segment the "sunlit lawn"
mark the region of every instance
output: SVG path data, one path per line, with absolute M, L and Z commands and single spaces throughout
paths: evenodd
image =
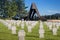
M 24 29 L 26 33 L 25 40 L 60 40 L 60 28 L 59 28 L 57 33 L 59 33 L 55 36 L 53 35 L 51 31 L 52 30 L 49 30 L 47 26 L 45 26 L 47 25 L 43 23 L 45 32 L 45 38 L 41 39 L 40 37 L 39 39 L 39 30 L 38 32 L 39 28 L 39 21 L 34 28 L 33 28 L 31 33 L 28 33 L 27 27 L 25 23 L 25 28 Z M 16 26 L 17 30 L 16 29 L 17 33 L 17 34 L 13 35 L 11 32 L 11 30 L 8 30 L 8 29 L 4 24 L 0 23 L 0 40 L 18 40 L 18 35 L 18 31 L 21 30 L 21 27 Z

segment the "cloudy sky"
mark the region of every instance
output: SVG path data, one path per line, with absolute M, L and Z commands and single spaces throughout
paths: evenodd
M 60 13 L 60 0 L 25 0 L 26 7 L 27 6 L 28 6 L 27 10 L 29 10 L 30 7 L 32 2 L 36 2 L 35 3 L 40 13 L 40 15 L 51 15 L 56 13 Z

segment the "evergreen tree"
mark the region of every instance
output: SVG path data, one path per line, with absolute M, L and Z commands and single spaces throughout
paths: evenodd
M 5 0 L 0 0 L 0 15 L 3 15 L 4 13 L 5 4 Z
M 11 1 L 13 2 L 9 1 L 4 2 L 6 3 L 6 7 L 5 8 L 7 12 L 7 15 L 11 18 L 17 14 L 17 8 L 16 1 L 14 0 Z
M 11 18 L 18 14 L 20 15 L 23 14 L 21 15 L 26 15 L 27 11 L 28 10 L 24 10 L 26 9 L 25 5 L 24 0 L 0 0 L 0 11 L 2 11 L 2 14 L 9 17 L 10 18 Z
M 26 9 L 25 5 L 24 0 L 16 0 L 18 8 L 18 12 L 20 16 L 21 13 L 23 15 L 27 13 L 27 10 L 24 9 Z

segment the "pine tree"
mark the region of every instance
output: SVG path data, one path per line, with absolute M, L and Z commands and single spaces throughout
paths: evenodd
M 24 9 L 26 9 L 25 5 L 24 0 L 16 0 L 18 8 L 18 12 L 20 16 L 21 14 L 24 15 L 28 12 Z
M 11 18 L 17 14 L 17 8 L 16 1 L 14 0 L 11 1 L 13 2 L 9 1 L 4 2 L 6 3 L 6 7 L 5 7 L 7 14 L 9 17 L 10 18 Z
M 0 0 L 0 14 L 3 15 L 4 13 L 5 4 L 5 0 Z
M 25 5 L 24 0 L 0 0 L 0 10 L 2 10 L 2 14 L 6 16 L 8 16 L 8 18 L 11 18 L 18 14 L 21 15 L 21 14 L 24 15 L 27 13 L 27 10 L 24 9 L 26 8 Z

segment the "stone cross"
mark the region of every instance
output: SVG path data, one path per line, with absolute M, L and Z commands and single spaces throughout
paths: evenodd
M 59 25 L 60 26 L 58 22 L 56 24 L 57 29 L 59 29 Z
M 12 26 L 12 34 L 16 34 L 16 27 L 14 26 Z
M 40 35 L 39 36 L 40 38 L 44 38 L 44 29 L 39 29 L 39 33 Z
M 49 27 L 50 30 L 52 30 L 52 24 L 50 24 Z
M 23 29 L 24 28 L 24 24 L 25 23 L 21 24 L 21 28 Z
M 24 21 L 22 21 L 21 26 L 22 30 L 24 27 Z
M 52 29 L 53 35 L 57 35 L 57 28 L 53 27 L 55 28 Z
M 10 31 L 12 27 L 11 24 L 8 24 L 8 28 Z
M 32 26 L 29 25 L 28 28 L 28 32 L 32 32 Z
M 43 28 L 43 24 L 41 20 L 40 22 L 40 26 L 39 33 L 40 35 L 39 36 L 40 38 L 44 38 L 44 33 L 45 33 Z
M 18 35 L 19 40 L 25 40 L 25 31 L 23 30 L 19 30 Z

